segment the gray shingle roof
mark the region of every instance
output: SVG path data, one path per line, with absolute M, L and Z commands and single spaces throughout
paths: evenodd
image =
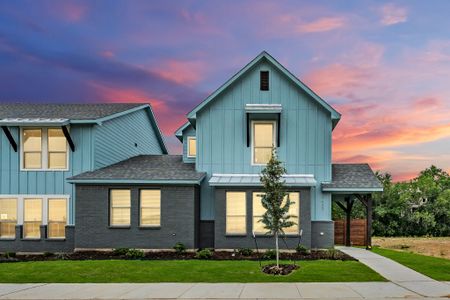
M 332 183 L 322 183 L 322 191 L 341 190 L 347 189 L 350 191 L 360 190 L 361 191 L 381 191 L 383 187 L 377 178 L 368 164 L 332 164 Z
M 48 104 L 26 103 L 20 103 L 14 104 L 12 103 L 0 104 L 0 119 L 19 118 L 32 118 L 82 120 L 93 120 L 102 118 L 140 106 L 145 105 L 142 103 L 107 103 L 85 104 Z
M 80 174 L 68 179 L 68 181 L 76 183 L 81 182 L 119 182 L 121 181 L 129 183 L 142 183 L 146 182 L 151 183 L 156 183 L 166 181 L 172 181 L 172 183 L 200 183 L 206 173 L 195 171 L 195 164 L 183 163 L 181 155 L 140 155 L 97 170 Z

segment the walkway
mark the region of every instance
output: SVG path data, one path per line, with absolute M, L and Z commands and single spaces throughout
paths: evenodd
M 423 298 L 410 290 L 389 282 L 362 282 L 360 283 L 250 283 L 246 284 L 236 283 L 163 283 L 141 284 L 10 284 L 0 284 L 0 299 L 47 299 L 51 300 L 58 299 L 217 299 L 328 299 L 364 299 Z
M 336 247 L 336 248 L 353 257 L 369 267 L 390 281 L 401 287 L 423 296 L 432 297 L 441 297 L 450 296 L 450 286 L 445 283 L 437 281 L 400 264 L 390 259 L 367 250 L 361 248 L 345 247 Z

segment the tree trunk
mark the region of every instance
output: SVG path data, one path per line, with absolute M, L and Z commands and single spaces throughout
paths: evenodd
M 276 250 L 276 263 L 278 269 L 279 267 L 279 252 L 278 237 L 278 232 L 275 232 L 275 236 Z

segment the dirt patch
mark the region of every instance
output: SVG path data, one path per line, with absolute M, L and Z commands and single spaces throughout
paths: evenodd
M 416 253 L 431 256 L 442 258 L 450 259 L 450 237 L 405 237 L 372 237 L 372 244 L 375 246 L 379 246 L 384 248 Z
M 287 264 L 280 264 L 278 268 L 275 264 L 270 264 L 263 267 L 262 270 L 264 273 L 272 275 L 287 275 L 294 271 L 294 270 L 298 269 L 298 266 L 297 265 Z

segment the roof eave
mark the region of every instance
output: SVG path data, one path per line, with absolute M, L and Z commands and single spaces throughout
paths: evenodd
M 67 182 L 73 184 L 86 184 L 90 185 L 95 184 L 150 184 L 173 185 L 200 185 L 200 184 L 204 177 L 200 179 L 196 180 L 169 180 L 171 179 L 163 180 L 145 180 L 123 179 L 68 179 Z

